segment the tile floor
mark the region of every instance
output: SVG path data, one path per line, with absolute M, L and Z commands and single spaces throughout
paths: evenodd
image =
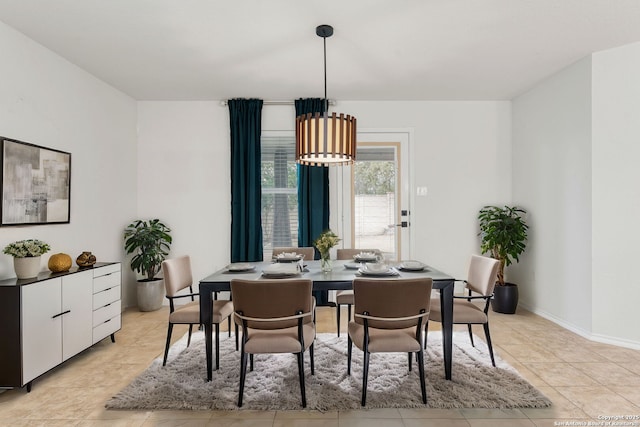
M 34 381 L 31 394 L 24 389 L 10 390 L 0 393 L 0 426 L 150 426 L 273 427 L 305 426 L 378 427 L 450 426 L 455 427 L 510 426 L 600 425 L 598 417 L 621 416 L 640 417 L 640 351 L 632 350 L 588 341 L 538 316 L 523 310 L 514 315 L 491 314 L 491 329 L 496 352 L 552 400 L 552 408 L 504 410 L 476 409 L 439 410 L 429 409 L 391 409 L 330 412 L 296 411 L 106 411 L 103 404 L 147 367 L 151 361 L 162 353 L 166 331 L 167 307 L 155 312 L 143 313 L 131 308 L 123 313 L 123 329 L 116 334 L 116 344 L 106 339 Z M 317 314 L 319 332 L 335 332 L 335 309 L 322 307 Z M 173 338 L 178 339 L 187 329 L 176 328 Z M 640 418 L 626 423 L 640 427 Z M 344 310 L 342 330 L 346 330 L 346 308 Z

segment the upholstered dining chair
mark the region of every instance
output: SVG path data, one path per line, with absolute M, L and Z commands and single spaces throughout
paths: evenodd
M 476 255 L 472 255 L 470 261 L 466 280 L 462 280 L 469 295 L 463 296 L 454 295 L 453 314 L 453 324 L 466 324 L 472 346 L 474 346 L 472 324 L 482 324 L 483 326 L 492 364 L 495 368 L 495 362 L 489 328 L 489 322 L 488 311 L 498 273 L 499 261 L 492 258 Z M 441 312 L 439 299 L 433 298 L 429 320 L 441 322 Z M 481 305 L 475 304 L 479 299 L 485 303 Z M 428 333 L 428 324 L 424 331 Z
M 352 345 L 354 344 L 364 353 L 362 394 L 361 405 L 365 407 L 366 399 L 370 353 L 385 352 L 408 352 L 409 372 L 412 367 L 412 354 L 417 353 L 422 400 L 426 404 L 427 400 L 425 379 L 422 334 L 424 323 L 428 322 L 431 298 L 432 278 L 392 279 L 379 279 L 355 278 L 353 284 L 355 313 L 353 321 L 349 322 L 348 331 L 348 368 L 347 375 L 351 374 Z
M 342 305 L 347 305 L 348 315 L 347 321 L 351 321 L 351 308 L 353 304 L 353 291 L 351 290 L 336 291 L 336 307 L 337 329 L 337 335 L 340 336 L 340 330 L 341 308 Z M 355 255 L 357 255 L 363 252 L 368 253 L 375 253 L 381 256 L 381 251 L 377 249 L 337 249 L 336 254 L 337 260 L 353 260 Z
M 190 345 L 193 325 L 200 325 L 200 302 L 193 299 L 199 293 L 194 293 L 192 288 L 193 280 L 190 259 L 189 255 L 163 260 L 161 265 L 163 273 L 166 295 L 169 300 L 170 310 L 166 343 L 163 362 L 164 367 L 166 363 L 174 324 L 189 324 L 187 347 Z M 216 369 L 219 369 L 219 325 L 225 319 L 229 319 L 229 332 L 231 328 L 230 318 L 233 311 L 233 305 L 231 301 L 225 300 L 214 300 L 213 305 L 213 322 L 215 329 Z M 191 302 L 181 305 L 176 305 L 174 301 L 181 298 L 190 298 Z M 189 293 L 178 295 L 184 288 L 189 288 Z
M 315 251 L 313 247 L 274 247 L 272 253 L 272 257 L 276 258 L 275 257 L 280 254 L 285 253 L 290 253 L 294 252 L 298 254 L 302 254 L 305 260 L 310 261 L 314 260 L 315 253 L 313 252 Z
M 230 283 L 232 298 L 234 305 L 234 320 L 242 329 L 238 407 L 242 406 L 247 367 L 247 354 L 253 360 L 253 354 L 280 353 L 294 353 L 297 357 L 302 406 L 306 408 L 306 400 L 304 370 L 304 352 L 309 348 L 311 374 L 314 375 L 313 346 L 316 331 L 313 319 L 312 284 L 311 279 L 288 279 L 252 280 L 232 279 Z

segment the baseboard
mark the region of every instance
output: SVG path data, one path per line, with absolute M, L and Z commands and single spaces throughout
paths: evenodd
M 543 310 L 536 309 L 521 301 L 520 302 L 520 306 L 525 309 L 550 321 L 582 337 L 591 341 L 614 345 L 635 350 L 640 350 L 640 342 L 622 339 L 618 337 L 613 337 L 600 334 L 594 334 L 582 328 L 576 326 L 558 317 Z

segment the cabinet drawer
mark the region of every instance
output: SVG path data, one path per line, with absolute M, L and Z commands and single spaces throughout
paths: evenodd
M 121 284 L 121 276 L 120 271 L 119 271 L 96 277 L 94 277 L 93 282 L 93 292 L 96 293 Z
M 93 310 L 98 309 L 110 303 L 121 300 L 121 286 L 114 286 L 114 287 L 98 292 L 93 295 Z
M 93 328 L 93 342 L 94 344 L 120 329 L 121 327 L 121 316 L 116 316 Z
M 94 278 L 97 277 L 121 271 L 121 265 L 120 263 L 117 263 L 113 264 L 96 268 L 93 269 L 94 274 Z
M 119 300 L 108 305 L 102 307 L 98 309 L 93 312 L 93 328 L 98 326 L 106 321 L 115 317 L 119 317 L 121 312 L 121 301 Z

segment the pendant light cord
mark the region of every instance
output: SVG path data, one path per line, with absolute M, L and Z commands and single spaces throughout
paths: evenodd
M 323 37 L 324 47 L 324 96 L 325 114 L 328 114 L 327 90 L 327 70 L 326 49 L 326 36 Z

